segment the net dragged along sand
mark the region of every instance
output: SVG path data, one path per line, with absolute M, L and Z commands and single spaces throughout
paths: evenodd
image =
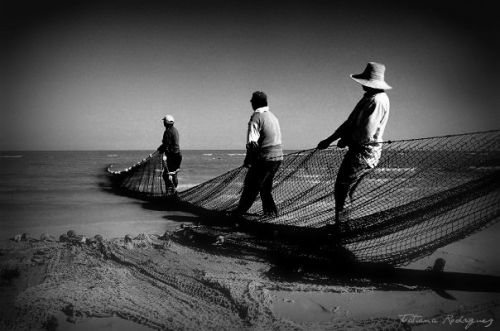
M 265 274 L 271 266 L 267 262 L 255 257 L 243 256 L 233 257 L 215 254 L 183 245 L 172 236 L 140 235 L 134 239 L 92 240 L 83 241 L 73 240 L 62 241 L 33 240 L 7 241 L 0 244 L 0 288 L 4 294 L 0 309 L 0 329 L 12 330 L 33 329 L 54 329 L 57 324 L 56 317 L 62 311 L 72 323 L 90 317 L 117 316 L 155 329 L 178 330 L 275 330 L 328 329 L 407 330 L 412 328 L 398 319 L 382 318 L 363 320 L 355 320 L 340 316 L 327 322 L 292 322 L 280 318 L 273 313 L 270 290 L 339 292 L 358 291 L 364 289 L 276 281 L 269 279 Z

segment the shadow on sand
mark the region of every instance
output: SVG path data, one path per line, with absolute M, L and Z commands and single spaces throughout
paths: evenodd
M 232 256 L 244 259 L 264 259 L 273 265 L 267 273 L 268 277 L 279 280 L 329 285 L 369 286 L 384 290 L 414 290 L 431 289 L 444 298 L 454 300 L 455 298 L 445 291 L 450 290 L 481 292 L 500 292 L 500 277 L 495 276 L 443 271 L 444 261 L 437 261 L 433 267 L 423 270 L 400 268 L 380 263 L 359 263 L 353 254 L 326 234 L 316 229 L 308 229 L 252 222 L 245 219 L 234 219 L 223 214 L 196 208 L 175 198 L 153 198 L 131 192 L 124 192 L 104 180 L 99 187 L 106 192 L 139 199 L 143 208 L 158 211 L 180 211 L 195 214 L 193 215 L 169 215 L 164 218 L 181 223 L 179 230 L 172 233 L 172 239 L 182 244 L 204 250 L 208 253 Z
M 443 298 L 454 300 L 453 296 L 445 291 L 452 290 L 478 292 L 500 292 L 500 277 L 496 276 L 443 271 L 445 260 L 438 259 L 432 267 L 422 270 L 403 268 L 381 263 L 359 263 L 351 252 L 339 244 L 332 242 L 332 238 L 317 231 L 298 234 L 296 230 L 268 224 L 262 225 L 244 221 L 224 220 L 219 216 L 215 222 L 213 217 L 203 217 L 197 220 L 202 221 L 202 225 L 186 226 L 172 235 L 176 240 L 183 244 L 207 251 L 207 253 L 227 255 L 244 259 L 263 259 L 272 265 L 266 275 L 272 279 L 322 285 L 339 285 L 375 287 L 380 290 L 414 290 L 431 289 Z

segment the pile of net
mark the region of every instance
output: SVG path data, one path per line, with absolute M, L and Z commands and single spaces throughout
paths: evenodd
M 248 259 L 243 260 L 219 254 L 209 254 L 180 245 L 168 236 L 140 235 L 128 241 L 123 239 L 75 241 L 57 241 L 37 240 L 0 242 L 0 286 L 2 293 L 0 304 L 0 330 L 65 330 L 63 320 L 78 324 L 70 329 L 85 329 L 78 323 L 92 317 L 118 317 L 157 330 L 408 330 L 431 319 L 445 321 L 446 316 L 462 315 L 478 320 L 491 317 L 493 309 L 498 309 L 498 302 L 484 300 L 480 303 L 460 305 L 459 311 L 451 311 L 456 304 L 444 310 L 440 304 L 439 315 L 422 318 L 423 322 L 405 320 L 394 313 L 386 317 L 372 317 L 368 314 L 355 318 L 348 315 L 349 307 L 321 306 L 330 315 L 320 321 L 291 321 L 279 316 L 274 308 L 278 301 L 271 291 L 332 293 L 344 297 L 373 290 L 373 286 L 365 287 L 339 286 L 334 283 L 317 285 L 298 282 L 294 283 L 275 281 L 265 275 L 270 266 L 264 261 Z
M 377 167 L 363 179 L 347 207 L 350 217 L 349 230 L 342 234 L 341 244 L 361 262 L 378 262 L 396 265 L 405 264 L 430 254 L 438 248 L 463 238 L 499 220 L 500 208 L 500 130 L 484 132 L 384 142 L 382 156 Z M 273 224 L 308 231 L 320 228 L 334 219 L 334 184 L 339 167 L 346 150 L 334 147 L 323 150 L 312 149 L 287 154 L 274 179 L 273 194 L 280 216 L 270 218 L 262 213 L 262 207 L 259 197 L 249 211 L 255 224 Z M 199 185 L 178 193 L 178 198 L 185 204 L 201 209 L 219 212 L 234 211 L 240 198 L 247 169 L 240 167 Z M 161 176 L 162 170 L 161 155 L 154 153 L 131 168 L 114 172 L 109 169 L 116 187 L 125 192 L 133 193 L 148 199 L 170 196 Z

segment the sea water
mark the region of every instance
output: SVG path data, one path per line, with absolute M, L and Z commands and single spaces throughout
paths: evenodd
M 169 211 L 165 208 L 153 207 L 145 201 L 110 193 L 105 169 L 110 164 L 114 164 L 116 168 L 123 168 L 134 164 L 147 156 L 152 151 L 51 151 L 49 152 L 0 152 L 0 239 L 10 238 L 17 234 L 26 233 L 35 238 L 44 233 L 58 237 L 69 230 L 88 236 L 100 234 L 107 238 L 124 236 L 125 234 L 154 233 L 161 234 L 178 226 L 185 221 L 192 221 L 197 216 L 181 211 Z M 241 165 L 244 158 L 244 152 L 227 150 L 211 151 L 183 151 L 183 160 L 179 177 L 179 191 L 196 185 Z

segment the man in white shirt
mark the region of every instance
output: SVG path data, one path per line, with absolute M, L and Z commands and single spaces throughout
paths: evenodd
M 337 175 L 334 194 L 335 198 L 335 223 L 326 225 L 326 229 L 338 234 L 340 230 L 341 223 L 347 221 L 344 209 L 345 202 L 348 195 L 352 201 L 355 189 L 365 175 L 378 164 L 381 154 L 382 146 L 381 141 L 389 115 L 390 102 L 385 90 L 392 89 L 384 80 L 385 66 L 379 63 L 369 62 L 363 73 L 355 75 L 350 75 L 352 79 L 361 84 L 365 93 L 345 122 L 331 135 L 318 144 L 317 149 L 325 149 L 333 142 L 340 138 L 337 146 L 343 148 L 347 146 L 349 150 L 345 155 Z
M 247 151 L 244 163 L 245 167 L 249 168 L 244 183 L 243 191 L 237 208 L 235 213 L 240 215 L 246 213 L 251 207 L 259 193 L 262 201 L 263 213 L 268 216 L 278 216 L 278 211 L 271 192 L 274 177 L 283 159 L 281 132 L 279 122 L 277 118 L 269 109 L 267 101 L 267 96 L 264 92 L 258 91 L 252 94 L 251 103 L 253 111 L 248 126 L 246 147 Z

